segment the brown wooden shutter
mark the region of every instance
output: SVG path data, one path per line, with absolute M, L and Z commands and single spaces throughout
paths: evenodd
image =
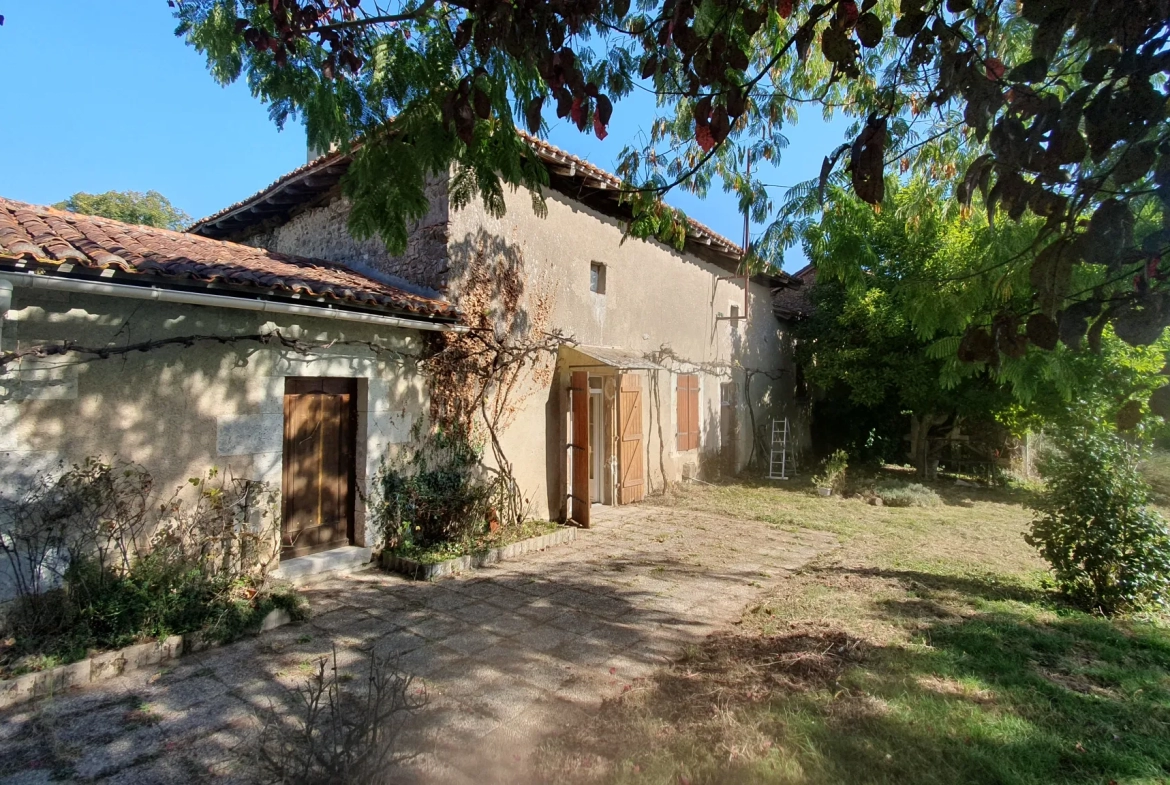
M 619 434 L 619 449 L 620 503 L 625 504 L 641 501 L 645 495 L 645 477 L 642 447 L 642 399 L 641 376 L 630 373 L 619 375 L 619 400 L 618 413 L 620 425 Z
M 698 377 L 691 373 L 690 382 L 690 390 L 687 391 L 687 423 L 690 427 L 690 446 L 686 449 L 698 449 Z
M 691 374 L 680 374 L 677 380 L 677 419 L 678 423 L 677 438 L 677 450 L 682 451 L 696 449 L 699 445 L 699 409 L 698 405 L 699 383 L 697 375 Z
M 571 373 L 570 388 L 570 405 L 572 416 L 571 439 L 569 447 L 571 483 L 570 498 L 570 518 L 585 529 L 589 527 L 590 502 L 588 449 L 589 445 L 589 401 L 588 374 L 584 370 Z

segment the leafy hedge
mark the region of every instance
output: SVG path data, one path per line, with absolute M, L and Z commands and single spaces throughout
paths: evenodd
M 1060 590 L 1081 606 L 1108 614 L 1150 606 L 1165 606 L 1170 588 L 1170 532 L 1163 517 L 1149 507 L 1150 489 L 1140 475 L 1138 465 L 1144 451 L 1114 433 L 1080 430 L 1058 436 L 1054 449 L 1041 460 L 1040 468 L 1047 488 L 1033 508 L 1038 512 L 1026 539 L 1050 563 Z

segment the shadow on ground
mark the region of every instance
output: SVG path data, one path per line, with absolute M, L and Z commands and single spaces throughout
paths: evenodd
M 550 739 L 546 745 L 550 781 L 690 782 L 800 782 L 932 784 L 1168 782 L 1170 773 L 1170 638 L 1161 627 L 1117 623 L 1070 612 L 1057 615 L 1006 602 L 987 612 L 973 612 L 970 605 L 983 598 L 1004 598 L 1003 585 L 971 579 L 948 579 L 911 572 L 874 571 L 919 587 L 918 609 L 945 602 L 945 612 L 920 615 L 918 632 L 908 644 L 875 646 L 819 623 L 805 623 L 774 636 L 713 635 L 655 678 L 651 689 L 607 703 L 594 724 Z M 911 606 L 881 602 L 872 605 L 875 615 L 902 623 Z M 967 595 L 967 609 L 946 600 L 958 593 Z
M 386 772 L 386 782 L 511 782 L 527 769 L 537 746 L 549 732 L 591 723 L 602 700 L 646 681 L 661 665 L 730 620 L 760 591 L 833 545 L 831 536 L 776 532 L 761 524 L 742 522 L 752 536 L 728 541 L 728 522 L 696 514 L 647 509 L 568 546 L 452 580 L 418 584 L 375 571 L 309 588 L 313 619 L 229 646 L 182 658 L 176 666 L 157 674 L 130 674 L 84 691 L 5 712 L 0 733 L 0 757 L 19 782 L 62 779 L 108 782 L 248 781 L 258 713 L 281 701 L 286 689 L 304 682 L 336 647 L 339 667 L 359 678 L 367 651 L 396 658 L 399 667 L 427 686 L 429 704 L 411 718 L 396 743 L 413 758 L 402 768 Z

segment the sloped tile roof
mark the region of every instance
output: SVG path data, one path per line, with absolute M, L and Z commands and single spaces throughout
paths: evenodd
M 360 308 L 411 314 L 431 318 L 458 318 L 458 310 L 449 302 L 397 288 L 332 262 L 277 253 L 245 245 L 33 205 L 0 197 L 0 263 L 24 261 L 59 267 L 70 264 L 85 271 L 115 271 L 139 282 L 164 286 L 181 282 L 218 283 L 257 293 L 281 296 L 301 295 L 303 305 L 315 305 L 314 297 Z
M 331 152 L 293 170 L 251 196 L 197 221 L 187 231 L 206 236 L 231 236 L 243 228 L 258 224 L 270 218 L 286 215 L 298 205 L 312 202 L 336 186 L 352 161 L 352 156 L 341 152 Z M 554 174 L 562 175 L 587 188 L 611 192 L 616 201 L 623 183 L 617 176 L 542 139 L 517 129 L 519 135 Z M 688 218 L 688 239 L 697 245 L 709 248 L 728 260 L 737 263 L 744 254 L 741 246 L 694 219 Z M 787 275 L 779 272 L 771 277 L 778 283 L 786 281 Z
M 811 315 L 814 309 L 810 300 L 810 292 L 816 280 L 816 270 L 811 264 L 790 275 L 792 279 L 798 286 L 779 289 L 773 293 L 773 310 L 776 315 L 782 318 L 797 319 Z

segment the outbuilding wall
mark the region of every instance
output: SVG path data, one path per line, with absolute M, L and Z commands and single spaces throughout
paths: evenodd
M 11 310 L 4 316 L 0 338 L 4 352 L 69 341 L 89 347 L 115 347 L 170 338 L 203 336 L 229 339 L 278 333 L 303 345 L 304 351 L 251 339 L 228 343 L 207 340 L 105 358 L 74 354 L 42 359 L 26 358 L 10 365 L 0 376 L 0 495 L 15 496 L 39 473 L 53 474 L 90 456 L 137 462 L 154 476 L 156 490 L 165 495 L 215 467 L 235 478 L 263 481 L 280 488 L 283 447 L 283 397 L 286 376 L 322 376 L 358 378 L 356 538 L 359 544 L 374 544 L 377 536 L 364 510 L 382 457 L 410 441 L 412 427 L 428 410 L 427 392 L 412 359 L 422 348 L 417 331 L 324 319 L 282 317 L 214 307 L 152 303 L 111 297 L 16 289 Z

